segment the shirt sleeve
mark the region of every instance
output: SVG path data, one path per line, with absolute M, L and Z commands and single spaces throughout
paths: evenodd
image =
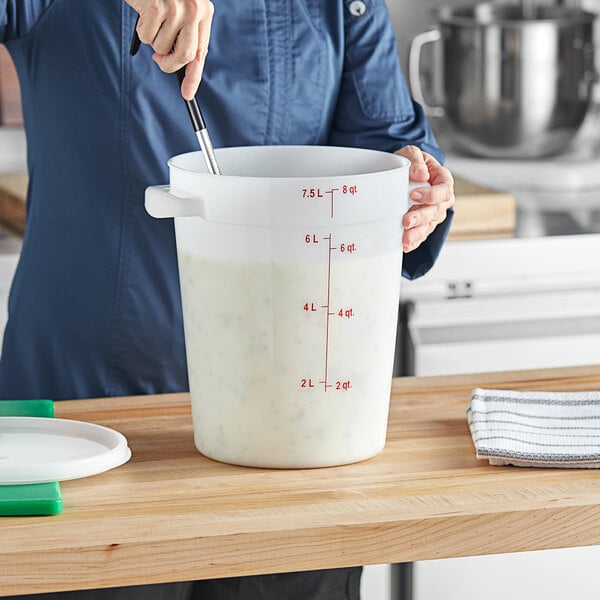
M 40 18 L 46 11 L 56 0 L 0 0 L 0 44 L 25 37 L 31 31 Z
M 407 145 L 415 145 L 442 162 L 445 156 L 439 148 L 421 107 L 412 98 L 400 66 L 393 27 L 384 0 L 362 0 L 367 9 L 362 16 L 353 16 L 349 8 L 350 2 L 345 2 L 344 23 L 345 59 L 340 91 L 329 141 L 330 145 L 360 147 L 393 152 Z M 404 256 L 403 276 L 412 279 L 422 276 L 432 267 L 441 249 L 451 224 L 452 209 L 447 217 L 418 249 Z

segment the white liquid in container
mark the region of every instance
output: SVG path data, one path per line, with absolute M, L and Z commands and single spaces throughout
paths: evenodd
M 242 262 L 210 259 L 182 252 L 179 256 L 188 367 L 196 447 L 205 455 L 225 462 L 260 467 L 309 467 L 349 463 L 376 455 L 385 443 L 396 330 L 402 256 L 401 251 L 333 262 L 328 286 L 319 284 L 328 280 L 327 262 L 280 263 Z

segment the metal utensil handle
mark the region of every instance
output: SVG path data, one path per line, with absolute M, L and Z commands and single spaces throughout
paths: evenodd
M 213 148 L 200 107 L 195 99 L 189 100 L 185 100 L 187 110 L 206 162 L 208 170 L 212 174 L 221 175 L 220 171 Z M 185 74 L 185 66 L 176 72 L 176 74 L 180 87 L 183 81 Z
M 208 170 L 212 174 L 221 175 L 212 144 L 199 106 L 195 98 L 191 100 L 185 100 L 187 110 L 195 133 L 199 142 Z M 137 26 L 139 19 L 138 14 L 135 25 L 130 46 L 130 56 L 135 56 L 140 48 L 141 42 L 137 33 Z M 185 76 L 185 66 L 176 72 L 180 88 Z
M 419 34 L 412 40 L 409 53 L 409 79 L 412 93 L 414 98 L 423 108 L 426 115 L 429 116 L 440 117 L 445 115 L 445 109 L 441 106 L 431 106 L 426 102 L 421 85 L 421 74 L 420 70 L 422 49 L 426 44 L 436 42 L 441 39 L 441 33 L 435 29 Z
M 206 128 L 196 131 L 196 135 L 206 162 L 209 172 L 214 175 L 220 175 L 221 173 L 216 158 L 212 144 Z

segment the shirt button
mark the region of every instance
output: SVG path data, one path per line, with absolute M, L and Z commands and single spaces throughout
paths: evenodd
M 361 0 L 354 0 L 348 5 L 348 9 L 351 15 L 355 18 L 359 18 L 365 15 L 367 11 L 366 4 Z

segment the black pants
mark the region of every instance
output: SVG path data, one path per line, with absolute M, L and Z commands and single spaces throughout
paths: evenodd
M 114 588 L 8 597 L 4 600 L 360 600 L 360 589 L 361 567 L 350 568 L 231 578 L 201 581 Z

